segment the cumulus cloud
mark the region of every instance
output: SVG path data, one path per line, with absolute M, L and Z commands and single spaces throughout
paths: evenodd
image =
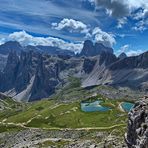
M 55 29 L 60 30 L 67 29 L 71 32 L 77 32 L 85 34 L 85 39 L 90 39 L 95 41 L 93 42 L 98 42 L 103 44 L 104 45 L 108 47 L 112 47 L 116 42 L 114 37 L 113 35 L 103 31 L 98 27 L 94 28 L 90 28 L 85 24 L 79 21 L 78 21 L 71 19 L 66 19 L 66 18 L 61 21 L 59 22 L 61 23 L 52 23 L 52 27 Z
M 117 18 L 118 22 L 118 28 L 122 28 L 122 27 L 127 21 L 127 17 L 130 17 L 131 19 L 141 21 L 141 18 L 145 23 L 145 20 L 148 16 L 148 1 L 146 0 L 96 0 L 96 6 L 99 8 L 104 8 L 106 9 L 106 13 L 113 17 Z M 143 26 L 147 26 L 146 22 Z M 141 26 L 140 24 L 140 29 L 136 29 L 138 30 L 141 30 Z M 138 26 L 138 23 L 137 24 Z
M 87 34 L 89 31 L 89 29 L 86 24 L 83 23 L 83 22 L 72 19 L 63 18 L 65 19 L 62 20 L 58 23 L 53 23 L 51 24 L 53 29 L 60 30 L 61 30 L 65 29 L 71 32 L 75 32 Z
M 69 50 L 76 52 L 74 53 L 80 52 L 83 46 L 83 43 L 78 43 L 68 42 L 62 39 L 57 38 L 53 37 L 35 37 L 29 34 L 24 31 L 19 31 L 21 32 L 15 32 L 11 34 L 6 38 L 5 37 L 5 42 L 8 41 L 18 41 L 21 45 L 25 46 L 29 45 L 38 46 L 36 45 L 50 46 L 59 48 Z
M 103 31 L 98 27 L 97 27 L 93 29 L 92 33 L 92 37 L 94 37 L 95 41 L 101 43 L 106 46 L 108 47 L 112 47 L 116 42 L 115 37 L 114 39 L 114 35 L 108 33 Z

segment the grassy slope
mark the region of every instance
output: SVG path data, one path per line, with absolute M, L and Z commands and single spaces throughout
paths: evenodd
M 51 100 L 52 101 L 47 100 L 43 100 L 38 102 L 37 102 L 26 108 L 26 110 L 20 112 L 15 115 L 8 117 L 6 122 L 20 123 L 24 123 L 27 125 L 25 126 L 34 127 L 46 127 L 51 128 L 49 127 L 69 128 L 74 128 L 95 127 L 105 127 L 112 126 L 117 124 L 121 124 L 125 123 L 125 119 L 127 118 L 127 114 L 122 112 L 117 108 L 119 106 L 114 107 L 113 106 L 117 105 L 120 103 L 119 102 L 110 100 L 106 100 L 104 104 L 109 105 L 107 106 L 112 106 L 113 108 L 112 110 L 105 112 L 94 112 L 88 113 L 81 111 L 80 106 L 80 102 L 66 103 L 67 104 L 61 103 L 56 103 L 55 101 Z M 30 121 L 30 122 L 27 121 L 31 120 Z
M 119 100 L 110 100 L 106 98 L 103 98 L 100 96 L 93 98 L 92 98 L 88 101 L 91 101 L 98 98 L 102 98 L 104 101 L 101 105 L 112 107 L 112 110 L 105 112 L 92 112 L 90 113 L 82 112 L 80 108 L 80 103 L 83 99 L 88 97 L 90 95 L 89 92 L 80 88 L 80 81 L 76 78 L 71 77 L 69 81 L 71 81 L 69 85 L 63 88 L 63 90 L 53 97 L 53 100 L 43 100 L 29 104 L 25 105 L 21 103 L 17 103 L 8 99 L 8 103 L 10 108 L 0 112 L 0 122 L 1 122 L 5 119 L 7 120 L 3 123 L 16 123 L 16 124 L 20 123 L 26 124 L 24 125 L 28 127 L 49 128 L 75 128 L 96 127 L 106 127 L 107 130 L 109 126 L 110 127 L 115 125 L 126 124 L 127 114 L 128 113 L 121 112 L 118 106 L 120 102 Z M 79 99 L 74 99 L 73 102 L 69 101 L 69 103 L 63 103 L 58 100 L 62 99 L 67 100 L 72 97 L 77 98 Z M 80 101 L 75 101 L 78 100 Z

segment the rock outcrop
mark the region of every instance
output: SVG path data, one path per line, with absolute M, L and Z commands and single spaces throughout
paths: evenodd
M 141 100 L 142 101 L 136 102 L 136 103 L 133 109 L 129 112 L 128 123 L 128 130 L 126 136 L 125 134 L 125 139 L 127 144 L 129 148 L 148 148 L 148 97 L 146 97 Z

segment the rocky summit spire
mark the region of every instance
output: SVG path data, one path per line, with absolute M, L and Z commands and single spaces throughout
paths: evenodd
M 89 40 L 86 40 L 84 43 L 84 45 L 82 51 L 81 50 L 80 56 L 87 56 L 85 57 L 100 55 L 102 52 L 111 53 L 113 54 L 113 49 L 105 46 L 101 43 L 97 43 L 93 44 L 93 42 Z
M 118 57 L 119 59 L 123 59 L 127 57 L 126 53 L 122 52 Z

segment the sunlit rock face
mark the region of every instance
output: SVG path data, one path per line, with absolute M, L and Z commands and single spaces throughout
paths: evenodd
M 144 97 L 142 100 L 142 101 L 137 102 L 134 107 L 129 113 L 128 122 L 128 130 L 126 136 L 125 134 L 125 139 L 127 144 L 129 148 L 148 148 L 148 97 Z

